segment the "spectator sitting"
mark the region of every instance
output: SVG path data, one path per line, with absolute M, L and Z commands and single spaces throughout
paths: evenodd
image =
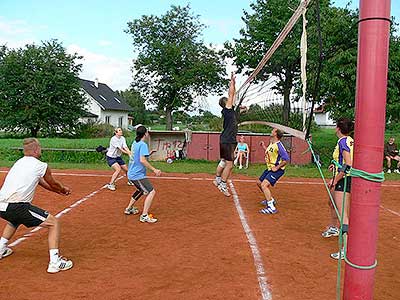
M 384 153 L 387 163 L 387 173 L 391 173 L 392 172 L 391 167 L 391 161 L 393 160 L 397 161 L 397 168 L 393 171 L 396 173 L 400 174 L 400 160 L 399 151 L 395 142 L 395 138 L 394 137 L 390 137 L 387 143 L 385 144 L 384 149 Z
M 247 144 L 248 143 L 243 142 L 245 141 L 244 135 L 240 136 L 239 142 L 235 150 L 235 154 L 236 158 L 234 162 L 234 163 L 237 167 L 237 163 L 239 162 L 239 169 L 242 169 L 243 167 L 243 159 L 246 159 L 246 169 L 248 166 L 248 160 L 249 148 Z

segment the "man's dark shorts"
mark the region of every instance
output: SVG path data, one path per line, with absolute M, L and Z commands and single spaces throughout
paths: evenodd
M 16 228 L 22 224 L 27 227 L 34 227 L 38 226 L 47 219 L 49 213 L 41 208 L 31 205 L 31 203 L 24 203 L 18 202 L 20 203 L 9 203 L 6 211 L 0 211 L 0 217 L 6 220 L 13 226 Z
M 259 181 L 262 182 L 265 180 L 268 180 L 273 187 L 279 179 L 284 175 L 284 170 L 280 169 L 275 172 L 274 172 L 270 170 L 265 170 L 261 176 L 259 177 Z
M 351 178 L 349 175 L 347 178 L 346 188 L 346 192 L 344 189 L 344 178 L 343 178 L 336 183 L 334 191 L 338 191 L 350 193 L 351 189 Z
M 231 144 L 220 143 L 220 157 L 221 159 L 225 159 L 227 161 L 234 161 L 234 153 L 237 143 L 229 143 Z
M 142 178 L 144 179 L 135 180 L 131 180 L 131 181 L 139 191 L 143 192 L 145 195 L 149 193 L 154 189 L 151 183 L 148 179 L 149 178 Z
M 125 163 L 121 157 L 111 158 L 113 157 L 106 156 L 107 162 L 110 167 L 114 164 L 117 163 L 120 165 L 125 165 Z

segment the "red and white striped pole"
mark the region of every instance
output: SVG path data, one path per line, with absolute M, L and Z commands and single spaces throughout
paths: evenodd
M 352 167 L 372 173 L 378 173 L 382 171 L 386 102 L 390 21 L 390 0 L 360 0 L 360 15 L 358 49 L 355 132 L 354 162 Z M 381 183 L 373 182 L 358 178 L 353 178 L 352 182 L 349 231 L 347 258 L 354 264 L 367 266 L 374 264 L 376 257 L 378 230 L 378 220 L 381 190 Z M 358 299 L 367 300 L 373 299 L 375 269 L 367 270 L 358 269 L 346 264 L 344 286 L 344 300 L 351 300 Z

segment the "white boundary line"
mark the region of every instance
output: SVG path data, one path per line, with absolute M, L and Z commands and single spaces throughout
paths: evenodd
M 272 295 L 269 287 L 260 252 L 258 248 L 256 240 L 250 227 L 247 222 L 245 214 L 240 204 L 240 201 L 235 189 L 232 181 L 230 181 L 230 186 L 235 206 L 241 221 L 242 226 L 246 235 L 252 252 L 257 274 L 259 284 L 262 297 L 263 300 L 272 300 Z
M 72 204 L 55 215 L 56 218 L 60 218 L 62 215 L 66 214 L 74 208 L 86 201 L 104 189 L 107 188 L 107 184 L 106 184 L 99 189 L 89 194 L 78 200 Z M 44 227 L 38 226 L 37 226 L 24 235 L 13 242 L 13 243 L 9 244 L 9 247 L 14 247 L 31 236 L 36 232 L 42 229 Z M 117 181 L 124 177 L 122 176 L 118 178 L 115 180 Z
M 385 206 L 380 205 L 380 209 L 381 207 L 382 209 L 387 211 L 391 213 L 400 217 L 400 213 L 397 212 L 390 209 L 383 207 Z

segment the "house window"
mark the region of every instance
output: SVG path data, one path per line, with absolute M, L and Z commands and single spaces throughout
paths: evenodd
M 122 127 L 123 123 L 123 117 L 119 117 L 118 120 L 118 127 Z
M 110 124 L 110 120 L 111 116 L 105 116 L 105 122 L 106 124 Z

